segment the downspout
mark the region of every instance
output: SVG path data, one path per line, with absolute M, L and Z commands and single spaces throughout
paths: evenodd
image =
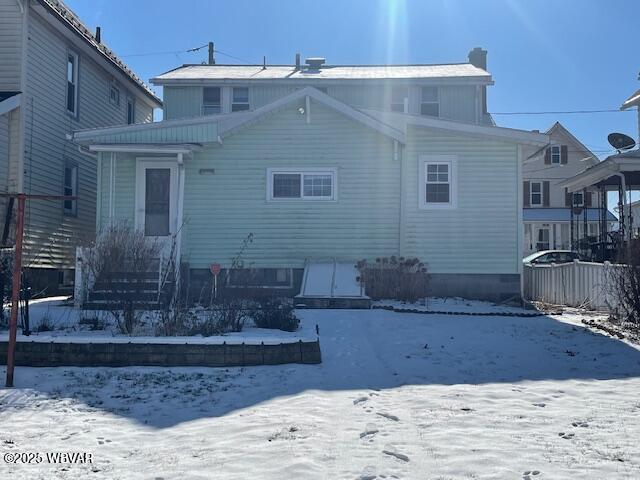
M 398 159 L 399 163 L 399 222 L 398 226 L 399 230 L 398 241 L 398 255 L 399 257 L 403 256 L 404 236 L 404 225 L 405 221 L 404 216 L 405 215 L 404 208 L 404 195 L 403 186 L 404 182 L 403 175 L 403 148 L 397 140 L 394 140 L 394 159 Z
M 183 153 L 177 153 L 178 173 L 178 195 L 176 235 L 175 269 L 176 288 L 175 295 L 179 295 L 180 284 L 182 243 L 183 229 L 183 216 L 185 173 Z
M 520 277 L 520 291 L 522 300 L 525 300 L 523 262 L 522 264 L 523 252 L 524 234 L 523 211 L 523 176 L 522 174 L 524 158 L 523 145 L 517 145 L 517 169 L 516 173 L 517 179 L 517 190 L 516 213 L 517 223 L 516 237 L 517 241 L 516 254 L 516 270 Z
M 100 232 L 101 225 L 102 209 L 102 158 L 103 154 L 101 152 L 97 154 L 97 173 L 96 186 L 97 184 L 96 193 L 96 233 Z

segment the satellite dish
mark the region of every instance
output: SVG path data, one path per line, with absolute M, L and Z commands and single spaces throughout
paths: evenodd
M 634 139 L 622 133 L 615 133 L 615 132 L 608 135 L 608 141 L 612 147 L 619 151 L 628 150 L 635 147 L 636 143 Z

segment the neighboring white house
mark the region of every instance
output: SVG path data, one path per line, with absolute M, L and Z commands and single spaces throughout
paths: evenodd
M 600 209 L 602 208 L 600 195 L 597 191 L 577 192 L 572 195 L 568 194 L 566 188 L 559 186 L 562 182 L 598 163 L 597 157 L 561 124 L 557 122 L 544 133 L 550 135 L 550 144 L 525 161 L 523 169 L 523 203 L 524 241 L 523 254 L 527 255 L 536 251 L 551 249 L 566 249 L 575 248 L 576 240 L 586 237 L 597 237 L 600 230 Z M 614 215 L 609 212 L 605 212 L 608 225 L 617 220 Z M 587 229 L 585 236 L 585 214 Z
M 153 109 L 161 106 L 161 102 L 152 92 L 102 41 L 99 30 L 91 32 L 74 13 L 59 0 L 0 0 L 0 191 L 48 195 L 70 195 L 79 197 L 76 201 L 28 201 L 25 219 L 25 265 L 30 269 L 32 281 L 39 287 L 56 286 L 65 272 L 74 268 L 75 246 L 95 236 L 96 193 L 96 159 L 80 152 L 66 137 L 77 129 L 122 125 L 152 121 Z M 12 225 L 15 220 L 15 209 L 5 197 L 0 202 L 0 228 L 4 245 L 13 243 Z M 65 280 L 72 280 L 72 276 L 66 275 Z

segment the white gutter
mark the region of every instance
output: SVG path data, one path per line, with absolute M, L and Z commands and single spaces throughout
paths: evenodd
M 11 111 L 20 106 L 22 94 L 20 93 L 6 99 L 0 103 L 0 115 L 3 115 Z
M 88 147 L 90 152 L 106 152 L 141 153 L 170 154 L 191 154 L 194 148 L 182 147 L 141 146 L 127 145 L 91 145 Z

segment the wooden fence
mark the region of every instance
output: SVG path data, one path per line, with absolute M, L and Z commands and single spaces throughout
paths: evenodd
M 526 300 L 535 301 L 543 301 L 551 304 L 572 306 L 576 307 L 585 306 L 596 309 L 607 310 L 616 303 L 612 294 L 611 279 L 611 269 L 621 268 L 608 262 L 600 263 L 581 262 L 577 260 L 571 263 L 543 265 L 525 265 L 523 273 L 523 292 Z

